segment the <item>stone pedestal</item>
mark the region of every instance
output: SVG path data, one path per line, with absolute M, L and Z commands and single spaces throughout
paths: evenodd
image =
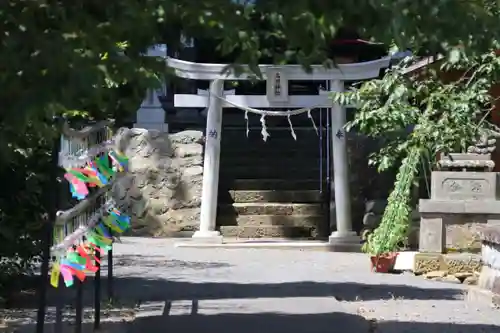
M 143 122 L 141 123 L 134 123 L 134 128 L 142 129 L 151 130 L 168 133 L 168 125 L 169 124 L 165 123 Z
M 498 200 L 487 200 L 483 201 L 475 200 L 431 200 L 420 200 L 419 209 L 421 215 L 419 245 L 419 252 L 444 253 L 446 246 L 446 226 L 452 225 L 469 223 L 495 225 L 500 225 L 500 205 Z
M 219 231 L 204 231 L 198 230 L 193 234 L 192 239 L 198 243 L 223 244 L 223 238 L 220 233 Z
M 136 114 L 136 123 L 134 124 L 134 128 L 142 128 L 148 130 L 155 130 L 161 132 L 168 132 L 168 124 L 165 123 L 166 119 L 166 113 L 163 109 L 158 97 L 158 93 L 153 89 L 149 89 L 147 95 L 140 108 Z
M 329 243 L 333 250 L 341 252 L 343 251 L 348 252 L 357 252 L 361 250 L 361 237 L 357 235 L 355 231 L 350 231 L 344 232 L 336 231 L 331 233 L 329 237 Z

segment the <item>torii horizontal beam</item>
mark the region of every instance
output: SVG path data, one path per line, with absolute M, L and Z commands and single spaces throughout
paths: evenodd
M 314 95 L 290 95 L 287 102 L 271 102 L 266 95 L 237 95 L 225 94 L 223 98 L 229 102 L 222 100 L 222 108 L 235 108 L 232 104 L 253 108 L 288 108 L 292 109 L 303 108 L 331 108 L 333 104 L 331 97 L 325 93 L 326 94 Z M 208 108 L 210 98 L 205 95 L 181 94 L 174 94 L 174 106 L 182 108 Z M 356 106 L 347 106 L 348 109 Z

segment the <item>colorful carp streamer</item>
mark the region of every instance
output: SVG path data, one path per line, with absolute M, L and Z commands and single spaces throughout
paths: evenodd
M 114 206 L 107 203 L 92 217 L 92 223 L 88 222 L 88 226 L 85 230 L 84 235 L 68 247 L 62 246 L 64 254 L 58 255 L 52 266 L 50 282 L 53 287 L 58 287 L 61 275 L 66 287 L 73 286 L 75 276 L 80 282 L 85 280 L 86 274 L 95 273 L 99 269 L 100 259 L 96 257 L 98 253 L 102 256 L 111 249 L 114 239 L 130 227 L 130 217 L 122 213 Z M 69 183 L 72 196 L 81 201 L 89 195 L 89 188 L 103 187 L 111 183 L 118 172 L 126 171 L 128 160 L 123 154 L 111 150 L 107 155 L 97 157 L 82 168 L 74 168 L 68 169 L 64 177 Z M 52 248 L 61 248 L 62 243 Z

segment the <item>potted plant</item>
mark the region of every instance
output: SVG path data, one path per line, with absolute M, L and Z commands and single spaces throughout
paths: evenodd
M 387 273 L 391 272 L 394 266 L 396 259 L 398 255 L 398 252 L 390 252 L 376 253 L 379 251 L 374 251 L 374 249 L 370 247 L 368 241 L 369 237 L 372 233 L 366 230 L 362 235 L 362 238 L 364 242 L 363 251 L 369 253 L 370 255 L 371 271 L 379 273 Z

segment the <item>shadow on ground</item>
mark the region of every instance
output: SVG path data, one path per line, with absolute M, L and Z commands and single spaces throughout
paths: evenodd
M 438 289 L 434 288 L 426 289 L 403 285 L 360 284 L 351 282 L 331 283 L 304 282 L 263 284 L 213 283 L 194 283 L 161 279 L 148 279 L 144 277 L 117 277 L 113 284 L 116 297 L 121 301 L 158 302 L 164 304 L 163 309 L 146 317 L 135 319 L 133 326 L 125 331 L 135 333 L 147 331 L 153 333 L 166 331 L 173 332 L 196 333 L 201 331 L 225 333 L 254 333 L 258 331 L 262 333 L 288 333 L 292 332 L 309 333 L 339 332 L 344 331 L 355 333 L 419 333 L 424 332 L 455 333 L 498 332 L 500 328 L 492 325 L 480 324 L 424 323 L 415 322 L 378 321 L 355 314 L 335 312 L 336 308 L 325 308 L 331 313 L 306 313 L 314 309 L 299 309 L 300 314 L 287 312 L 285 306 L 281 313 L 261 311 L 238 306 L 227 308 L 203 308 L 203 314 L 198 314 L 198 302 L 205 300 L 254 299 L 261 298 L 274 299 L 297 298 L 333 298 L 343 301 L 352 301 L 389 300 L 395 298 L 422 300 L 448 300 L 459 299 L 463 296 L 461 290 L 444 288 Z M 74 304 L 75 296 L 74 288 L 60 288 L 51 292 L 48 306 L 53 306 L 57 303 L 67 305 Z M 84 302 L 87 309 L 92 308 L 93 304 L 94 281 L 90 279 L 84 285 Z M 192 300 L 188 310 L 181 315 L 172 313 L 172 302 L 178 300 Z M 107 332 L 125 332 L 123 325 L 118 325 L 115 330 L 112 323 Z M 101 284 L 103 288 L 102 295 L 106 295 L 107 280 L 103 277 Z M 32 298 L 30 302 L 24 304 L 27 308 L 36 306 L 36 298 Z M 189 264 L 191 268 L 204 269 L 196 264 Z
M 127 298 L 140 299 L 144 301 L 160 301 L 166 299 L 175 300 L 198 299 L 225 299 L 236 298 L 240 299 L 251 298 L 321 297 L 334 297 L 338 300 L 344 301 L 371 300 L 380 300 L 397 298 L 427 300 L 441 300 L 445 299 L 452 300 L 462 297 L 462 290 L 443 288 L 439 289 L 435 288 L 427 289 L 404 285 L 365 284 L 350 282 L 321 283 L 308 281 L 264 284 L 217 283 L 213 282 L 197 283 L 131 277 L 115 279 L 115 290 L 120 291 Z
M 350 282 L 321 283 L 308 281 L 265 284 L 215 283 L 217 282 L 197 283 L 178 281 L 171 281 L 164 279 L 153 279 L 134 277 L 115 277 L 112 282 L 115 297 L 121 301 L 145 302 L 171 300 L 189 300 L 193 299 L 204 300 L 273 298 L 324 297 L 333 297 L 340 301 L 354 301 L 387 300 L 398 298 L 424 300 L 448 300 L 461 299 L 463 295 L 461 289 L 437 288 L 431 288 L 427 289 L 404 285 L 365 284 Z M 48 305 L 52 306 L 58 303 L 73 304 L 76 293 L 75 288 L 68 288 L 62 287 L 55 289 L 49 287 Z M 93 306 L 94 282 L 90 277 L 83 285 L 84 291 L 83 299 L 86 306 Z M 20 302 L 25 308 L 36 306 L 36 298 L 31 297 Z M 103 295 L 107 295 L 108 279 L 103 277 L 100 282 Z
M 361 333 L 486 333 L 498 332 L 500 328 L 494 325 L 480 324 L 427 323 L 421 322 L 387 321 L 381 321 L 371 320 L 358 315 L 341 312 L 336 312 L 316 314 L 291 314 L 270 312 L 242 314 L 234 313 L 223 313 L 211 315 L 201 315 L 197 313 L 197 301 L 193 301 L 192 312 L 188 315 L 170 315 L 170 308 L 166 306 L 164 312 L 160 315 L 152 317 L 137 318 L 132 322 L 114 322 L 102 324 L 101 331 L 121 333 L 126 332 L 134 333 L 145 332 L 153 333 L 168 332 L 199 333 L 197 332 L 240 333 L 288 333 L 292 332 L 311 333 L 344 332 Z M 34 332 L 35 324 L 21 325 L 17 330 L 9 332 Z M 75 328 L 71 323 L 64 323 L 61 332 L 73 332 Z M 92 323 L 85 323 L 82 328 L 82 333 L 94 332 Z M 47 324 L 44 333 L 57 332 L 53 324 Z M 4 330 L 0 326 L 0 332 L 8 332 Z
M 273 313 L 238 314 L 226 313 L 211 315 L 199 315 L 195 312 L 190 315 L 172 316 L 168 314 L 168 306 L 162 316 L 135 319 L 133 332 L 147 331 L 152 333 L 162 331 L 192 333 L 207 331 L 208 332 L 231 333 L 235 332 L 242 333 L 288 333 L 292 332 L 309 333 L 343 332 L 362 333 L 431 333 L 435 332 L 444 333 L 477 333 L 498 332 L 499 326 L 476 324 L 467 325 L 443 323 L 429 323 L 386 321 L 376 321 L 367 319 L 359 315 L 337 312 L 318 314 L 295 314 Z

